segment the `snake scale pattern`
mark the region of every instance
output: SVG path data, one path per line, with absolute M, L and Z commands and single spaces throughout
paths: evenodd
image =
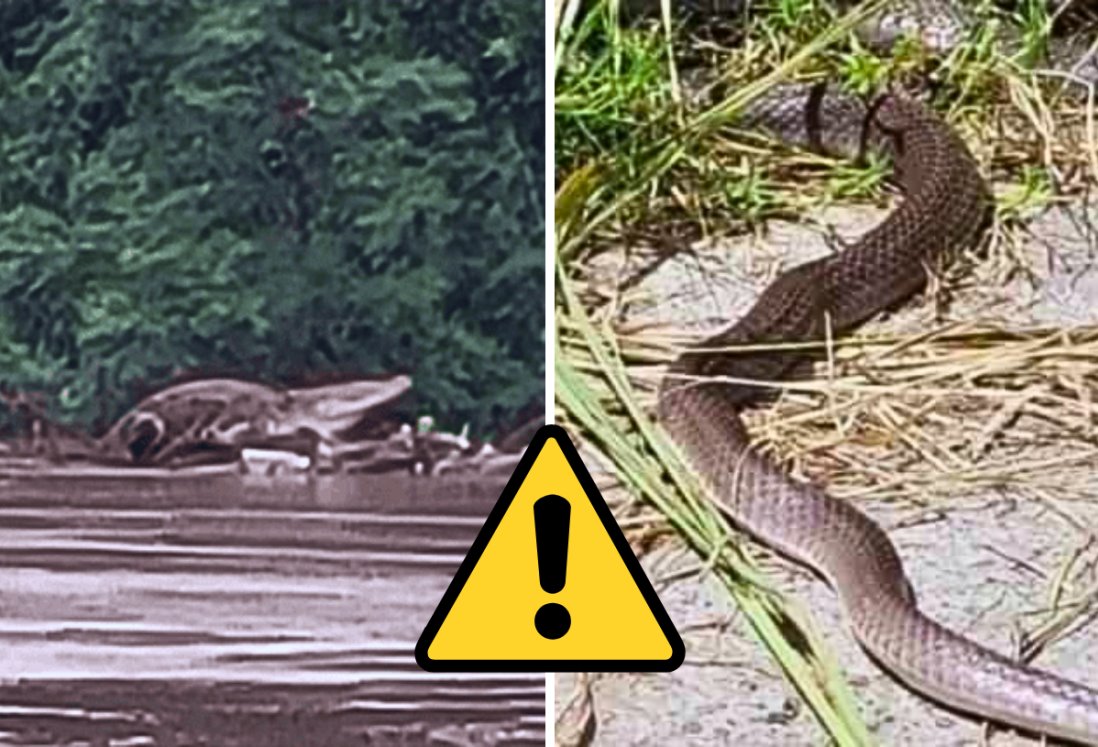
M 764 342 L 799 342 L 824 340 L 826 323 L 837 334 L 918 293 L 928 279 L 927 269 L 942 253 L 974 241 L 984 226 L 990 205 L 989 191 L 967 147 L 945 123 L 921 104 L 897 94 L 887 94 L 867 105 L 831 94 L 823 87 L 807 92 L 779 91 L 747 117 L 751 122 L 782 130 L 784 138 L 825 150 L 844 152 L 878 150 L 890 156 L 904 200 L 883 222 L 844 251 L 791 269 L 774 280 L 744 317 L 674 361 L 661 383 L 657 416 L 715 501 L 738 527 L 790 557 L 818 570 L 837 592 L 855 637 L 881 665 L 915 690 L 948 706 L 1034 733 L 1098 746 L 1098 691 L 1038 669 L 1019 664 L 941 626 L 921 613 L 897 551 L 884 531 L 861 511 L 828 495 L 821 487 L 796 481 L 777 462 L 752 450 L 739 411 L 755 398 L 754 390 L 722 379 L 779 380 L 798 360 L 792 353 L 750 352 L 743 354 L 711 352 L 715 349 Z

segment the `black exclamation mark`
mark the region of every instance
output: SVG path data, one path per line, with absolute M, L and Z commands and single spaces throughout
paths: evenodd
M 550 595 L 563 590 L 566 579 L 570 517 L 570 503 L 558 495 L 547 495 L 534 502 L 534 514 L 540 587 Z M 553 640 L 563 637 L 570 628 L 570 615 L 565 607 L 556 603 L 545 603 L 536 613 L 534 622 L 536 630 L 545 638 Z

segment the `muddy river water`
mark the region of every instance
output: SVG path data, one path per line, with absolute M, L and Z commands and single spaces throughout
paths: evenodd
M 0 471 L 0 744 L 183 745 L 544 744 L 543 675 L 447 675 L 422 673 L 412 658 L 416 640 L 506 480 L 418 478 L 406 475 L 271 479 L 222 473 L 97 475 Z

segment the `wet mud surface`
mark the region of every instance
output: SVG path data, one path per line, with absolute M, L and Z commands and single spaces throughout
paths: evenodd
M 0 744 L 186 745 L 540 744 L 544 742 L 544 677 L 537 675 L 425 674 L 414 664 L 413 645 L 506 481 L 381 475 L 288 480 L 250 480 L 217 471 L 164 474 L 0 473 Z

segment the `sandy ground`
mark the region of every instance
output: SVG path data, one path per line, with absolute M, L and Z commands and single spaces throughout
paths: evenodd
M 944 623 L 1001 652 L 1014 653 L 1019 632 L 1032 631 L 1047 618 L 1051 590 L 1066 561 L 1076 559 L 1068 575 L 1070 594 L 1082 595 L 1096 588 L 1094 527 L 1098 526 L 1098 485 L 1087 487 L 1097 459 L 1036 474 L 1023 481 L 922 499 L 862 500 L 859 505 L 887 528 L 901 552 L 924 610 Z M 713 578 L 695 573 L 664 583 L 678 569 L 696 568 L 699 560 L 672 538 L 641 559 L 688 646 L 686 664 L 673 674 L 559 675 L 557 684 L 558 736 L 572 734 L 580 708 L 565 710 L 566 703 L 583 703 L 584 682 L 595 714 L 593 744 L 827 744 L 827 738 L 758 643 L 722 587 Z M 821 227 L 835 226 L 843 237 L 853 238 L 883 217 L 885 209 L 862 207 L 821 212 L 802 224 L 773 223 L 766 238 L 708 242 L 676 255 L 646 276 L 624 305 L 626 322 L 667 324 L 696 331 L 712 330 L 738 317 L 767 283 L 775 266 L 791 266 L 828 251 Z M 968 301 L 963 287 L 944 314 L 925 298 L 910 303 L 887 320 L 869 325 L 867 330 L 914 329 L 958 319 L 1010 320 L 1020 326 L 1046 324 L 1068 327 L 1098 322 L 1098 248 L 1084 208 L 1056 209 L 1037 215 L 1030 224 L 1032 236 L 1021 252 L 1025 273 L 1006 273 L 991 260 L 967 269 L 965 282 L 985 287 Z M 754 545 L 752 549 L 777 584 L 810 612 L 844 668 L 868 726 L 881 745 L 987 745 L 1001 747 L 1041 743 L 941 709 L 900 686 L 867 658 L 847 631 L 835 595 L 816 577 Z M 1098 688 L 1098 622 L 1088 622 L 1098 614 L 1092 595 L 1091 612 L 1075 630 L 1040 653 L 1034 664 Z M 629 259 L 607 254 L 600 269 L 607 281 L 629 275 Z M 624 500 L 622 492 L 587 459 L 610 504 Z M 1089 448 L 1085 437 L 1051 450 Z

